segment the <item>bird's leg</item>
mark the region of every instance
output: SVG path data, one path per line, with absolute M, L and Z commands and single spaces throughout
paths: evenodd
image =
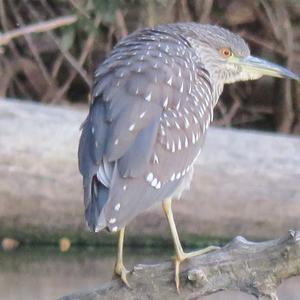
M 130 288 L 130 286 L 127 280 L 127 274 L 128 272 L 125 267 L 123 263 L 123 247 L 124 241 L 125 227 L 122 227 L 119 232 L 118 245 L 118 249 L 116 262 L 115 266 L 114 271 L 115 274 L 121 277 L 121 280 L 125 283 L 128 288 Z
M 174 220 L 171 206 L 172 200 L 170 197 L 163 202 L 163 208 L 169 224 L 174 244 L 175 252 L 175 279 L 176 287 L 178 294 L 180 291 L 180 282 L 179 277 L 180 269 L 180 265 L 184 260 L 195 256 L 200 255 L 219 249 L 219 247 L 214 246 L 210 246 L 206 248 L 195 251 L 194 252 L 186 253 L 183 250 L 178 234 Z

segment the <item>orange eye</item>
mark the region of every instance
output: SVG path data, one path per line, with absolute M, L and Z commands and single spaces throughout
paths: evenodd
M 230 48 L 221 48 L 220 50 L 220 54 L 225 58 L 227 58 L 231 56 L 232 56 L 232 52 Z

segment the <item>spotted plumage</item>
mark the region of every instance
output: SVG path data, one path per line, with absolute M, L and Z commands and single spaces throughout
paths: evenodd
M 167 32 L 163 26 L 156 29 L 147 29 L 133 34 L 119 43 L 113 50 L 110 56 L 95 72 L 95 83 L 92 94 L 92 101 L 89 114 L 84 124 L 79 150 L 79 160 L 80 170 L 84 177 L 86 216 L 89 227 L 95 231 L 105 228 L 112 230 L 116 227 L 124 226 L 139 213 L 174 193 L 192 167 L 202 145 L 206 129 L 206 123 L 209 122 L 213 99 L 213 91 L 209 81 L 211 77 L 188 40 L 177 31 Z
M 183 251 L 173 218 L 170 200 L 189 187 L 192 177 L 194 164 L 201 151 L 206 132 L 213 119 L 213 109 L 223 89 L 224 84 L 245 80 L 257 79 L 264 75 L 299 79 L 294 73 L 282 67 L 252 56 L 246 43 L 237 35 L 217 26 L 188 23 L 179 23 L 159 26 L 153 29 L 146 29 L 133 33 L 116 45 L 111 54 L 96 70 L 89 114 L 82 127 L 79 149 L 79 168 L 83 178 L 86 221 L 91 230 L 96 231 L 106 228 L 113 232 L 119 231 L 118 251 L 115 271 L 127 286 L 126 271 L 123 262 L 123 246 L 125 227 L 135 216 L 158 202 L 162 202 L 164 211 L 170 226 L 175 248 L 175 280 L 179 292 L 179 275 L 180 263 L 188 258 L 218 249 L 211 247 L 187 254 Z
M 96 69 L 89 114 L 83 125 L 79 148 L 79 168 L 83 177 L 86 221 L 91 230 L 96 231 L 106 228 L 114 232 L 124 226 L 139 213 L 168 197 L 180 194 L 190 184 L 193 165 L 201 150 L 207 129 L 213 118 L 213 109 L 226 82 L 259 78 L 258 74 L 248 73 L 238 64 L 230 62 L 219 53 L 225 47 L 239 59 L 250 57 L 249 48 L 239 36 L 217 26 L 184 23 L 159 26 L 153 29 L 146 29 L 133 33 L 116 45 L 109 57 Z

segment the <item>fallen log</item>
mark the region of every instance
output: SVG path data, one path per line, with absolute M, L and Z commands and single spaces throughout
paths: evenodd
M 258 243 L 250 242 L 242 237 L 237 237 L 224 247 L 219 250 L 200 256 L 195 257 L 183 263 L 180 276 L 181 282 L 181 293 L 177 295 L 174 282 L 174 268 L 172 262 L 167 262 L 155 265 L 137 265 L 127 275 L 132 289 L 127 288 L 118 278 L 96 289 L 78 292 L 61 298 L 60 300 L 104 300 L 108 299 L 121 300 L 175 299 L 197 299 L 201 296 L 207 295 L 226 290 L 238 290 L 253 296 L 260 300 L 278 300 L 276 289 L 281 282 L 290 277 L 300 275 L 300 232 L 290 231 L 288 235 L 280 239 Z
M 300 228 L 300 154 L 300 139 L 296 137 L 231 129 L 211 128 L 208 133 L 207 141 L 197 163 L 191 190 L 185 193 L 182 200 L 174 202 L 174 214 L 183 241 L 190 243 L 195 235 L 227 237 L 242 235 L 259 238 L 274 237 L 282 234 L 290 228 Z M 89 234 L 86 230 L 84 222 L 81 178 L 77 166 L 77 146 L 80 133 L 79 128 L 87 113 L 86 106 L 83 110 L 72 107 L 57 107 L 30 102 L 0 99 L 0 237 L 13 236 L 20 240 L 48 242 L 64 235 L 71 237 L 72 242 L 90 240 L 108 243 L 108 236 Z M 170 237 L 169 230 L 162 213 L 161 206 L 157 206 L 134 220 L 129 226 L 126 241 L 131 240 L 141 243 L 140 237 L 146 238 L 157 237 L 164 240 Z

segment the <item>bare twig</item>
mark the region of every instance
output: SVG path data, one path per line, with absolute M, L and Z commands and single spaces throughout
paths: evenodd
M 90 16 L 88 14 L 80 4 L 76 2 L 78 1 L 74 0 L 69 0 L 73 7 L 77 9 L 80 14 L 88 19 L 90 19 Z
M 33 56 L 39 68 L 40 69 L 45 82 L 48 84 L 50 89 L 53 89 L 55 83 L 51 76 L 50 75 L 45 64 L 41 58 L 38 50 L 30 34 L 24 34 L 24 37 Z M 24 28 L 25 24 L 24 24 L 22 16 L 17 13 L 17 10 L 16 12 L 12 3 L 9 3 L 10 9 L 18 23 Z M 35 78 L 28 76 L 28 78 L 35 90 L 40 90 L 40 88 L 41 82 Z
M 252 42 L 253 43 L 271 51 L 275 53 L 282 54 L 280 55 L 285 56 L 286 54 L 285 50 L 280 47 L 279 47 L 270 41 L 265 40 L 256 35 L 250 33 L 245 31 L 243 31 L 239 34 L 247 40 Z
M 277 21 L 277 27 L 274 31 L 282 41 L 284 49 L 286 54 L 287 62 L 287 66 L 291 69 L 293 62 L 293 34 L 289 17 L 288 12 L 283 2 L 278 0 L 273 0 L 273 5 L 275 9 L 276 21 L 274 19 L 273 23 Z M 291 86 L 291 81 L 286 81 L 284 84 L 284 96 L 283 100 L 280 104 L 278 111 L 278 130 L 281 132 L 287 133 L 291 132 L 292 126 L 295 116 L 293 108 L 293 100 Z M 276 24 L 273 25 L 276 26 Z
M 221 119 L 215 122 L 218 126 L 223 126 L 230 127 L 233 121 L 233 119 L 236 115 L 241 106 L 241 99 L 237 92 L 235 87 L 234 86 L 230 86 L 229 88 L 230 94 L 234 102 L 231 106 L 227 112 L 226 109 L 223 104 L 223 106 L 219 106 L 220 112 L 222 115 Z
M 116 22 L 118 30 L 120 33 L 121 34 L 121 38 L 123 38 L 128 35 L 128 32 L 125 20 L 124 21 L 124 16 L 121 10 L 119 9 L 117 9 L 115 13 L 116 18 Z
M 8 44 L 12 39 L 28 34 L 32 33 L 43 32 L 49 31 L 62 26 L 69 25 L 77 21 L 77 17 L 75 16 L 63 16 L 65 17 L 61 17 L 47 21 L 36 23 L 37 24 L 28 25 L 24 27 L 6 32 L 7 33 L 0 34 L 0 46 Z
M 64 57 L 67 62 L 69 63 L 72 68 L 74 68 L 88 86 L 90 86 L 91 82 L 91 80 L 86 71 L 84 70 L 71 53 L 62 47 L 60 42 L 56 35 L 52 32 L 50 31 L 46 33 L 51 37 L 51 38 Z M 48 10 L 50 15 L 54 15 L 54 13 L 46 2 L 43 1 L 44 8 Z M 31 4 L 29 3 L 32 13 L 36 16 L 34 17 L 38 17 L 39 14 Z
M 82 66 L 91 50 L 95 41 L 95 34 L 91 33 L 86 42 L 83 50 L 80 56 L 79 61 L 79 65 Z M 58 101 L 64 94 L 65 93 L 72 82 L 76 75 L 76 72 L 73 70 L 67 79 L 62 87 L 58 91 L 54 97 L 53 100 L 54 103 Z M 94 24 L 96 28 L 100 25 L 101 21 L 101 18 L 98 14 L 95 19 Z
M 199 21 L 202 23 L 208 23 L 210 20 L 210 16 L 213 5 L 214 0 L 206 0 L 202 2 L 202 4 L 202 8 L 201 13 L 199 17 Z M 197 6 L 197 3 L 201 3 L 201 2 L 196 2 L 196 4 Z

